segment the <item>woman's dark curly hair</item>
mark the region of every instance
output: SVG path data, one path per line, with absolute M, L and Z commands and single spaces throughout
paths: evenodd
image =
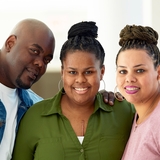
M 100 59 L 100 67 L 102 67 L 104 62 L 105 53 L 103 48 L 99 41 L 97 39 L 96 41 L 98 28 L 96 25 L 96 23 L 91 21 L 88 22 L 84 21 L 86 22 L 81 22 L 73 25 L 69 30 L 68 33 L 68 39 L 63 45 L 61 49 L 60 55 L 60 59 L 63 66 L 63 60 L 65 60 L 67 52 L 73 52 L 77 50 L 88 52 L 95 54 L 96 57 L 99 61 Z
M 117 65 L 117 61 L 119 53 L 126 50 L 130 49 L 145 50 L 149 56 L 153 59 L 154 66 L 156 69 L 160 63 L 160 54 L 158 46 L 157 48 L 158 38 L 158 34 L 155 30 L 150 27 L 146 26 L 147 27 L 142 26 L 132 25 L 127 25 L 121 30 L 120 35 L 119 45 L 121 46 L 121 47 L 117 55 L 116 59 L 116 63 Z

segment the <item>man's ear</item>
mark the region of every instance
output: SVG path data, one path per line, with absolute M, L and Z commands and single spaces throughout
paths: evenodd
M 7 51 L 8 52 L 9 52 L 16 42 L 17 38 L 15 35 L 10 35 L 12 36 L 9 36 L 5 43 L 5 47 Z

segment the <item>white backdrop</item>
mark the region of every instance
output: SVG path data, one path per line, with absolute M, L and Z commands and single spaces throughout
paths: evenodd
M 0 48 L 3 44 L 5 39 L 6 39 L 14 25 L 19 21 L 26 18 L 35 18 L 41 20 L 47 24 L 51 29 L 55 35 L 56 43 L 56 47 L 53 61 L 49 64 L 48 71 L 60 70 L 60 64 L 59 55 L 60 49 L 62 45 L 67 38 L 67 32 L 70 27 L 75 23 L 82 21 L 95 21 L 99 29 L 98 32 L 98 39 L 101 43 L 105 49 L 106 55 L 105 61 L 106 71 L 104 79 L 106 83 L 106 89 L 113 91 L 115 86 L 115 57 L 119 49 L 118 40 L 119 42 L 119 33 L 122 28 L 127 24 L 148 25 L 155 28 L 160 34 L 160 20 L 156 18 L 160 15 L 158 6 L 160 6 L 160 1 L 156 0 L 104 0 L 77 0 L 46 0 L 42 1 L 38 0 L 0 0 L 0 39 Z M 100 89 L 103 89 L 103 85 L 102 85 Z

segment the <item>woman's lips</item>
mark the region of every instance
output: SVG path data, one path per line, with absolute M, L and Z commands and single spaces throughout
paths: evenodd
M 126 93 L 130 94 L 134 94 L 138 92 L 140 88 L 139 87 L 131 86 L 126 86 L 125 89 Z
M 75 88 L 76 93 L 81 94 L 85 94 L 88 90 L 88 88 L 87 87 L 83 88 L 78 88 L 80 87 L 76 88 L 75 86 L 74 90 Z

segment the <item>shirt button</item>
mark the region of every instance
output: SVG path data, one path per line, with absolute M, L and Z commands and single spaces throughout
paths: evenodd
M 81 149 L 80 152 L 83 152 L 85 150 Z
M 4 124 L 4 121 L 0 121 L 0 126 L 1 128 Z

